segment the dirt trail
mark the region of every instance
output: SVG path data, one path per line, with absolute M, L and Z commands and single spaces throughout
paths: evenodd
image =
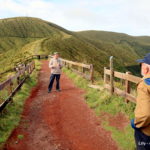
M 111 133 L 104 130 L 100 125 L 97 118 L 94 113 L 87 105 L 84 100 L 84 91 L 76 87 L 70 79 L 64 74 L 62 74 L 61 79 L 61 92 L 56 92 L 55 90 L 51 93 L 47 93 L 47 88 L 49 80 L 50 71 L 48 67 L 48 62 L 43 60 L 42 68 L 39 77 L 38 84 L 32 91 L 30 97 L 26 101 L 20 124 L 13 132 L 8 141 L 5 147 L 5 150 L 116 150 L 118 149 L 115 142 L 111 138 Z M 23 138 L 18 138 L 18 135 L 23 135 Z

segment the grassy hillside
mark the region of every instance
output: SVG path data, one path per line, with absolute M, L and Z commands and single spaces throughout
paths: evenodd
M 60 33 L 60 31 L 63 31 L 68 32 L 68 31 L 54 24 L 37 18 L 25 17 L 16 17 L 18 18 L 14 18 L 2 19 L 0 21 L 0 37 L 12 37 L 33 38 L 40 38 L 49 36 Z
M 14 67 L 17 63 L 21 61 L 22 62 L 28 56 L 32 54 L 36 54 L 39 52 L 41 45 L 42 40 L 46 37 L 50 37 L 52 38 L 56 36 L 62 36 L 62 32 L 66 30 L 52 23 L 47 22 L 40 19 L 35 18 L 21 17 L 17 17 L 19 18 L 15 18 L 1 19 L 0 22 L 0 73 L 5 72 L 10 69 Z M 3 75 L 5 76 L 6 77 L 10 74 L 8 73 Z M 2 75 L 0 75 L 1 79 L 2 81 Z
M 19 62 L 24 60 L 28 56 L 32 54 L 49 54 L 55 51 L 59 51 L 63 57 L 71 60 L 80 61 L 86 63 L 90 63 L 94 64 L 95 71 L 103 75 L 103 67 L 108 65 L 109 56 L 113 55 L 115 58 L 115 68 L 118 70 L 124 71 L 127 69 L 137 73 L 137 71 L 135 66 L 136 64 L 135 60 L 149 52 L 150 52 L 150 47 L 149 40 L 150 42 L 150 37 L 135 37 L 124 34 L 118 33 L 99 31 L 94 31 L 72 32 L 67 30 L 57 25 L 37 18 L 25 17 L 18 17 L 16 18 L 0 19 L 0 73 L 10 69 Z M 7 75 L 5 73 L 5 78 Z
M 106 55 L 111 55 L 115 56 L 117 61 L 118 61 L 119 57 L 121 62 L 122 59 L 122 64 L 128 68 L 131 68 L 132 73 L 133 72 L 135 68 L 134 65 L 136 65 L 135 61 L 136 59 L 144 56 L 145 54 L 150 52 L 150 37 L 146 36 L 141 37 L 135 36 L 130 36 L 126 34 L 110 32 L 102 31 L 83 31 L 81 32 L 77 32 L 77 36 L 81 36 L 89 42 L 93 44 L 100 49 L 106 52 L 108 54 Z M 133 64 L 133 67 L 129 67 L 127 66 L 132 66 Z

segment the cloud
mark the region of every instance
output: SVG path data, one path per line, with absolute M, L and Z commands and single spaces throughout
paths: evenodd
M 133 35 L 150 35 L 150 30 L 149 26 L 150 22 L 150 16 L 149 18 L 150 11 L 149 7 L 150 5 L 150 1 L 148 0 L 109 0 L 93 0 L 95 1 L 87 0 L 30 0 L 0 0 L 0 18 L 4 18 L 18 16 L 29 16 L 41 18 L 57 24 L 66 28 L 70 30 L 78 31 L 79 30 L 88 30 L 92 29 L 99 30 L 105 30 L 109 31 L 122 32 Z

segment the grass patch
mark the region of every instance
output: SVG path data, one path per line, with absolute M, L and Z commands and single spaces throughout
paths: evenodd
M 93 89 L 88 87 L 89 82 L 85 79 L 84 79 L 75 73 L 65 68 L 63 70 L 74 82 L 77 86 L 85 90 L 86 91 L 85 98 L 87 103 L 95 112 L 99 117 L 101 113 L 106 112 L 114 115 L 120 112 L 126 115 L 130 119 L 134 117 L 134 113 L 133 113 L 135 108 L 135 104 L 129 102 L 128 104 L 124 102 L 124 98 L 115 95 L 111 96 L 107 91 L 108 90 L 97 91 L 99 90 Z M 102 125 L 106 130 L 111 131 L 112 135 L 112 137 L 117 143 L 120 148 L 124 150 L 133 150 L 135 149 L 134 136 L 133 129 L 132 129 L 129 124 L 124 130 L 125 131 L 121 131 L 116 128 L 109 125 L 108 120 L 107 122 L 106 120 L 102 122 Z M 100 82 L 102 84 L 103 84 L 101 80 Z
M 20 140 L 24 138 L 24 135 L 20 134 L 16 137 Z
M 36 85 L 38 76 L 38 73 L 40 69 L 40 62 L 36 60 L 35 62 L 36 64 L 36 68 L 32 73 L 30 76 L 23 85 L 21 89 L 13 98 L 13 103 L 9 103 L 2 113 L 0 115 L 0 148 L 2 148 L 4 144 L 7 140 L 14 128 L 18 126 L 23 108 L 25 101 L 30 94 L 31 89 Z M 21 138 L 23 136 L 18 136 L 18 138 Z

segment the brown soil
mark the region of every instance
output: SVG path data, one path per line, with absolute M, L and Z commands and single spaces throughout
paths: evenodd
M 19 125 L 12 133 L 5 146 L 5 150 L 118 150 L 116 143 L 112 140 L 110 132 L 104 130 L 98 122 L 98 118 L 96 117 L 94 113 L 87 105 L 84 100 L 84 91 L 76 87 L 70 79 L 63 73 L 61 77 L 61 92 L 56 92 L 55 90 L 51 93 L 47 93 L 47 88 L 49 80 L 50 71 L 48 67 L 48 61 L 43 61 L 42 68 L 39 77 L 38 84 L 32 91 L 30 97 L 26 101 L 24 108 L 21 121 Z M 23 135 L 22 139 L 18 138 L 18 135 Z
M 122 113 L 119 113 L 115 115 L 110 114 L 106 112 L 102 112 L 104 113 L 101 113 L 100 117 L 100 121 L 108 121 L 109 125 L 114 127 L 121 131 L 124 131 L 125 127 L 127 127 L 128 124 L 129 126 L 129 120 L 127 116 Z

